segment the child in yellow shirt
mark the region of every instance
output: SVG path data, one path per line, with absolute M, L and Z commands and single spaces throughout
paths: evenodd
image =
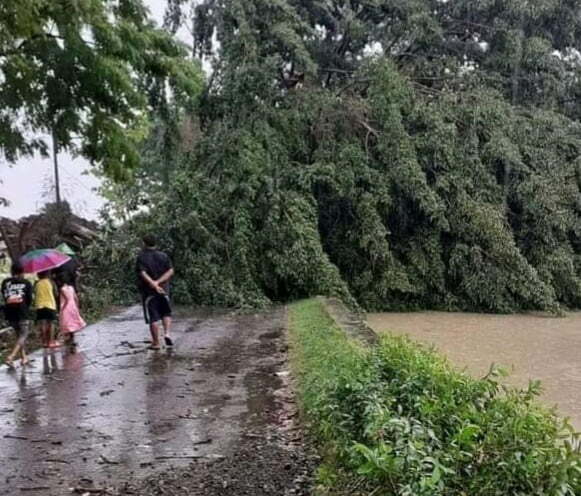
M 34 307 L 36 311 L 36 321 L 40 332 L 42 343 L 45 348 L 55 348 L 59 346 L 58 342 L 54 339 L 53 330 L 53 324 L 56 319 L 56 314 L 57 308 L 54 285 L 50 277 L 50 272 L 46 271 L 38 274 L 39 279 L 35 286 L 35 294 Z

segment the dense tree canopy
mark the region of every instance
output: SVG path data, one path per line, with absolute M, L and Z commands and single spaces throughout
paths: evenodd
M 148 112 L 168 98 L 179 100 L 184 107 L 192 103 L 202 88 L 201 69 L 185 57 L 185 49 L 166 32 L 153 26 L 141 0 L 24 0 L 0 2 L 0 153 L 11 163 L 20 156 L 47 149 L 41 134 L 54 134 L 60 147 L 81 153 L 93 162 L 103 166 L 105 172 L 116 177 L 123 176 L 139 162 L 138 144 L 148 133 Z
M 232 305 L 256 304 L 320 293 L 338 294 L 369 309 L 434 308 L 509 311 L 581 306 L 581 195 L 581 128 L 578 102 L 581 40 L 581 7 L 573 0 L 492 0 L 488 1 L 390 0 L 205 0 L 194 3 L 195 53 L 212 61 L 213 71 L 194 121 L 200 126 L 186 146 L 178 146 L 172 156 L 171 188 L 160 188 L 158 180 L 138 185 L 146 193 L 149 209 L 111 234 L 121 254 L 141 231 L 158 231 L 175 259 L 179 274 L 176 293 L 184 300 Z M 175 24 L 183 21 L 187 1 L 173 0 L 169 13 Z M 117 201 L 115 207 L 133 209 L 137 206 Z

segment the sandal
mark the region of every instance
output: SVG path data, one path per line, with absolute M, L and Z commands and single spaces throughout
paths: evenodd
M 150 350 L 153 350 L 158 351 L 162 348 L 158 345 L 158 346 L 151 345 L 147 348 Z
M 6 359 L 3 363 L 11 369 L 15 369 L 14 361 L 11 359 Z

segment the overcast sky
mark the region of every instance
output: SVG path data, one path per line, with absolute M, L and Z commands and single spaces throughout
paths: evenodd
M 37 212 L 40 207 L 48 201 L 54 201 L 54 187 L 52 158 L 46 159 L 36 158 L 21 160 L 11 167 L 0 159 L 0 197 L 5 197 L 11 202 L 10 206 L 6 208 L 0 207 L 0 216 L 10 217 L 14 219 Z M 69 201 L 75 213 L 91 219 L 95 219 L 103 202 L 95 190 L 99 184 L 98 179 L 87 173 L 88 165 L 86 161 L 81 158 L 74 158 L 62 152 L 59 157 L 62 197 Z M 165 0 L 144 0 L 150 9 L 154 18 L 161 24 L 165 7 Z

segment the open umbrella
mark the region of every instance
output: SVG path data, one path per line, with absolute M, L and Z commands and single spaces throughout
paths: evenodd
M 66 243 L 62 243 L 54 249 L 66 255 L 70 256 L 74 256 L 75 254 L 74 250 L 67 244 Z
M 36 273 L 54 269 L 57 268 L 71 260 L 69 256 L 53 249 L 40 249 L 29 252 L 20 258 L 20 262 L 25 273 Z

